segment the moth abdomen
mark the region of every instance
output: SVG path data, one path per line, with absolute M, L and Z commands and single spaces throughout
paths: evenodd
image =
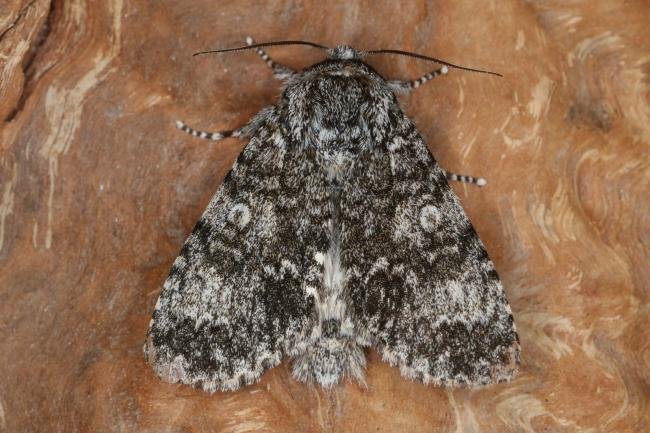
M 332 386 L 349 377 L 363 382 L 366 362 L 363 349 L 356 340 L 353 334 L 346 335 L 342 322 L 338 319 L 329 318 L 323 321 L 313 330 L 310 340 L 302 342 L 302 349 L 293 355 L 293 373 L 301 381 L 318 383 L 327 388 Z

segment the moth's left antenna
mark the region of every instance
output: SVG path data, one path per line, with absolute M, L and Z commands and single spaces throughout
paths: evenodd
M 322 45 L 307 41 L 295 40 L 288 40 L 286 41 L 281 41 L 260 43 L 239 47 L 222 49 L 199 52 L 193 54 L 193 56 L 214 53 L 237 52 L 252 49 L 266 47 L 270 46 L 293 45 L 305 45 L 326 50 L 330 48 Z

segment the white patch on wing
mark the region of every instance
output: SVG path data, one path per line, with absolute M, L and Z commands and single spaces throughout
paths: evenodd
M 314 255 L 314 259 L 318 264 L 323 265 L 325 262 L 325 255 L 321 252 L 316 252 Z
M 298 269 L 294 263 L 286 259 L 283 259 L 281 263 L 282 270 L 288 270 L 292 277 L 297 278 L 300 276 Z
M 318 292 L 316 288 L 312 286 L 306 286 L 304 290 L 305 292 L 305 298 L 312 297 L 314 298 L 315 302 L 320 302 L 319 300 L 320 298 Z
M 432 232 L 440 225 L 441 216 L 440 212 L 435 206 L 429 205 L 423 207 L 420 212 L 420 224 L 424 230 L 428 232 Z
M 228 220 L 232 223 L 236 225 L 242 230 L 250 221 L 250 211 L 247 205 L 241 203 L 237 203 L 230 211 L 228 216 Z

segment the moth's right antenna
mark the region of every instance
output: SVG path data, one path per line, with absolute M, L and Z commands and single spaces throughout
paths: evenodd
M 404 51 L 400 50 L 386 49 L 379 50 L 365 51 L 365 55 L 388 54 L 393 54 L 412 57 L 425 60 L 434 62 L 453 68 L 468 71 L 481 73 L 494 75 L 496 76 L 503 77 L 503 75 L 499 73 L 494 72 L 485 70 L 466 67 L 450 63 L 446 61 L 432 57 L 426 56 L 421 54 Z
M 238 52 L 251 49 L 266 47 L 270 46 L 293 45 L 305 45 L 325 50 L 330 48 L 322 45 L 307 41 L 297 40 L 288 40 L 286 41 L 281 41 L 260 43 L 239 47 L 214 50 L 199 52 L 192 54 L 194 56 L 212 53 Z

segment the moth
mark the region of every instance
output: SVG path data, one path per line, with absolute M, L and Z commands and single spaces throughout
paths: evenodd
M 294 378 L 329 388 L 349 377 L 364 384 L 365 350 L 373 348 L 406 378 L 442 386 L 480 386 L 512 379 L 517 371 L 520 349 L 513 316 L 493 263 L 447 181 L 456 180 L 484 185 L 484 179 L 450 173 L 439 166 L 416 128 L 399 107 L 396 94 L 407 93 L 452 68 L 491 73 L 452 64 L 432 57 L 395 50 L 360 51 L 345 45 L 329 48 L 306 41 L 285 41 L 256 44 L 248 37 L 246 46 L 208 52 L 255 50 L 285 86 L 277 104 L 262 109 L 246 125 L 232 131 L 202 132 L 177 122 L 180 129 L 196 137 L 215 141 L 228 137 L 245 137 L 249 140 L 176 258 L 157 302 L 144 348 L 145 357 L 162 380 L 193 385 L 209 392 L 233 390 L 258 381 L 264 372 L 290 356 Z M 375 54 L 401 54 L 436 62 L 442 67 L 415 80 L 387 80 L 363 59 Z M 328 58 L 298 72 L 274 61 L 261 49 L 265 46 L 299 44 L 326 50 Z

